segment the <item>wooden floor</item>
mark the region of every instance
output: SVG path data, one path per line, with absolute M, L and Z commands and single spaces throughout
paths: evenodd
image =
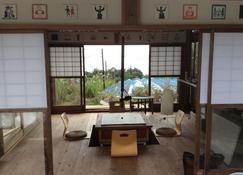
M 139 156 L 135 157 L 121 158 L 110 158 L 110 147 L 88 147 L 89 138 L 81 141 L 72 142 L 64 141 L 62 137 L 63 126 L 59 117 L 60 116 L 53 116 L 52 119 L 54 163 L 54 171 L 55 175 L 135 175 L 183 175 L 182 156 L 184 151 L 188 151 L 193 152 L 194 146 L 193 140 L 194 126 L 194 122 L 193 118 L 189 119 L 186 118 L 183 122 L 183 135 L 180 137 L 169 138 L 157 137 L 161 145 L 148 145 L 144 147 L 139 147 Z M 0 160 L 0 175 L 44 175 L 43 137 L 43 130 L 41 124 L 30 134 L 13 150 L 1 159 Z M 72 115 L 70 118 L 70 129 L 81 129 L 91 131 L 91 126 L 95 123 L 97 114 L 91 113 L 85 113 L 87 114 Z M 151 117 L 151 120 L 155 125 L 157 127 L 164 122 L 160 115 L 156 114 Z

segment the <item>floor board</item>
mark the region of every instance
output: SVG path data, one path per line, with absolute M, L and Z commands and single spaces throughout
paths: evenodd
M 193 152 L 194 146 L 193 137 L 194 139 L 194 122 L 193 118 L 189 119 L 185 118 L 183 122 L 183 133 L 181 137 L 166 138 L 162 137 L 157 137 L 161 145 L 155 145 L 139 146 L 139 154 L 137 157 L 115 158 L 110 157 L 110 147 L 88 147 L 89 139 L 72 142 L 64 141 L 62 137 L 63 125 L 59 117 L 54 115 L 52 119 L 53 145 L 54 175 L 138 175 L 183 175 L 182 156 L 184 151 L 188 151 Z M 43 138 L 43 127 L 40 125 L 24 139 L 9 153 L 0 160 L 0 174 L 7 175 L 44 175 Z M 87 113 L 85 114 L 72 115 L 69 117 L 70 121 L 70 130 L 81 129 L 90 132 L 94 123 L 95 123 L 97 114 L 93 113 Z M 161 126 L 165 123 L 168 125 L 169 121 L 163 119 L 159 114 L 155 114 L 150 118 L 155 127 Z

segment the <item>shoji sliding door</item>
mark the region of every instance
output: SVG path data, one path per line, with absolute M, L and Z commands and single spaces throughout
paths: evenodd
M 243 122 L 242 118 L 243 114 L 243 33 L 218 32 L 202 33 L 202 46 L 201 65 L 200 98 L 200 102 L 201 108 L 200 112 L 201 130 L 201 148 L 206 148 L 201 150 L 201 154 L 206 155 L 206 172 L 210 172 L 212 169 L 216 169 L 219 174 L 243 169 L 243 149 L 242 151 L 243 143 Z M 209 160 L 217 159 L 217 163 L 211 161 Z
M 43 34 L 0 34 L 0 109 L 30 108 L 46 108 L 47 106 L 45 68 L 44 38 Z
M 46 115 L 47 107 L 46 70 L 44 37 L 44 33 L 13 33 L 9 34 L 0 34 L 0 157 L 7 152 L 7 154 L 0 160 L 4 163 L 0 169 L 0 174 L 9 174 L 9 172 L 22 174 L 26 174 L 26 169 L 22 168 L 27 165 L 38 164 L 38 167 L 35 167 L 35 171 L 41 174 L 45 174 L 44 144 L 43 127 L 43 120 Z M 30 167 L 28 171 L 33 172 Z M 24 140 L 21 143 L 20 140 Z M 13 159 L 10 157 L 16 157 Z

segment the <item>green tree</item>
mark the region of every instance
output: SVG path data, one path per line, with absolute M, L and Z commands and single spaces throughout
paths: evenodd
M 143 74 L 142 71 L 136 68 L 130 68 L 126 70 L 125 69 L 124 78 L 126 80 L 128 79 L 141 78 L 139 79 L 143 78 Z

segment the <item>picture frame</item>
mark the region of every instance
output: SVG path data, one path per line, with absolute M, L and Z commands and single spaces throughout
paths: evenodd
M 78 5 L 76 4 L 66 4 L 62 5 L 64 6 L 64 18 L 71 19 L 77 19 L 78 17 Z
M 211 15 L 211 19 L 216 20 L 225 20 L 226 18 L 226 5 L 224 4 L 213 4 L 212 7 Z
M 17 5 L 15 4 L 1 4 L 0 7 L 1 19 L 6 20 L 16 20 L 17 18 Z
M 47 4 L 32 4 L 32 19 L 48 19 L 48 13 Z
M 198 5 L 196 4 L 184 4 L 183 7 L 183 19 L 194 20 L 192 19 L 197 19 L 198 15 Z
M 107 18 L 107 6 L 104 4 L 94 4 L 92 7 L 94 12 L 93 15 L 96 20 L 103 20 Z
M 168 19 L 169 13 L 169 8 L 168 4 L 157 4 L 156 6 L 155 4 L 154 10 L 155 14 L 154 12 L 155 19 L 160 20 L 164 20 Z

